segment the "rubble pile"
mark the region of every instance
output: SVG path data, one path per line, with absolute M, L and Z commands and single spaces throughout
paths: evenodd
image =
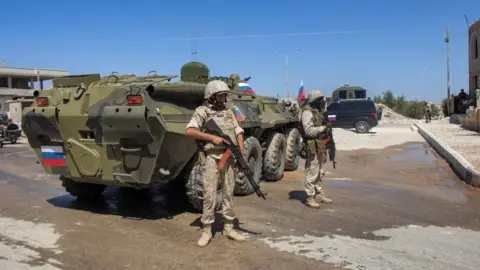
M 376 103 L 377 110 L 378 109 L 382 108 L 382 118 L 379 122 L 387 123 L 404 122 L 411 121 L 414 119 L 409 118 L 397 113 L 393 110 L 387 106 L 381 103 Z

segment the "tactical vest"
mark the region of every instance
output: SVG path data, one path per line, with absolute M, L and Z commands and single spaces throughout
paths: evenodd
M 312 113 L 313 117 L 312 116 L 313 125 L 316 127 L 324 125 L 327 123 L 322 113 L 321 113 L 317 110 L 312 109 L 309 105 L 303 107 L 299 116 L 300 119 L 299 124 L 299 130 L 301 134 L 302 137 L 306 140 L 315 139 L 319 139 L 317 138 L 312 138 L 308 137 L 303 128 L 302 117 L 304 111 L 309 111 Z
M 316 127 L 324 125 L 327 123 L 322 113 L 318 112 L 317 110 L 313 110 L 309 105 L 303 107 L 301 113 L 300 112 L 299 130 L 303 139 L 303 140 L 300 152 L 300 156 L 305 159 L 314 157 L 314 154 L 321 155 L 323 156 L 323 163 L 327 162 L 326 161 L 326 156 L 322 154 L 324 154 L 326 150 L 326 146 L 322 144 L 322 140 L 318 137 L 313 138 L 308 136 L 307 135 L 304 130 L 302 120 L 301 122 L 303 112 L 307 110 L 312 112 L 313 115 L 312 120 L 314 126 Z
M 228 108 L 221 111 L 217 111 L 213 109 L 212 110 L 212 106 L 205 106 L 206 108 L 207 117 L 205 123 L 211 119 L 213 119 L 225 135 L 229 136 L 232 141 L 233 141 L 235 145 L 239 145 L 238 144 L 235 132 L 234 120 L 235 120 L 233 112 Z M 225 150 L 228 147 L 224 144 L 216 145 L 209 140 L 201 145 L 202 150 L 206 152 Z M 201 129 L 201 131 L 210 134 L 218 136 L 218 135 L 214 133 L 207 130 L 204 123 L 204 125 Z
M 429 104 L 425 105 L 424 111 L 431 111 L 431 106 L 432 105 Z

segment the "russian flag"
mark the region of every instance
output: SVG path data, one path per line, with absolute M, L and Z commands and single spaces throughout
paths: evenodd
M 60 146 L 41 146 L 41 151 L 44 165 L 49 166 L 66 166 L 65 157 L 65 155 L 62 147 Z
M 336 120 L 336 115 L 328 115 L 328 121 L 331 122 L 335 122 Z
M 238 108 L 238 106 L 237 108 L 235 105 L 234 110 L 235 117 L 237 121 L 241 121 L 245 119 L 245 117 L 242 113 Z
M 241 90 L 245 91 L 247 93 L 251 94 L 255 94 L 253 89 L 251 88 L 249 84 L 245 83 L 238 83 L 238 87 L 239 86 Z
M 301 86 L 298 93 L 297 99 L 298 103 L 300 103 L 305 99 L 306 93 L 305 88 L 304 90 L 303 79 L 301 82 Z

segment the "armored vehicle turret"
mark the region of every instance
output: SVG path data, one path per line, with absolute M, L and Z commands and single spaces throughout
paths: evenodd
M 195 140 L 185 135 L 185 128 L 197 106 L 202 105 L 206 82 L 215 79 L 231 79 L 227 77 L 211 77 L 207 66 L 198 62 L 190 62 L 181 68 L 181 80 L 175 82 L 176 75 L 163 76 L 157 74 L 146 76 L 112 74 L 103 78 L 98 74 L 75 75 L 54 79 L 52 89 L 34 92 L 35 101 L 33 105 L 24 109 L 22 117 L 22 128 L 45 173 L 59 175 L 64 187 L 72 195 L 85 199 L 98 197 L 107 186 L 121 186 L 137 188 L 146 188 L 155 184 L 182 180 L 187 188 L 187 195 L 193 206 L 200 210 L 202 206 L 202 183 L 194 175 L 199 163 L 198 147 Z M 297 117 L 279 108 L 277 99 L 248 92 L 230 80 L 231 92 L 227 106 L 236 112 L 240 124 L 245 131 L 245 158 L 249 162 L 257 183 L 262 179 L 276 181 L 282 179 L 284 170 L 294 170 L 298 168 L 300 135 L 296 127 Z M 236 179 L 235 195 L 247 195 L 255 192 L 247 180 Z

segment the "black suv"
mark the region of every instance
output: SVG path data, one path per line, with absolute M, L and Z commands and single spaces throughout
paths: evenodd
M 327 111 L 325 114 L 325 119 L 330 122 L 333 127 L 354 128 L 360 133 L 366 133 L 372 128 L 378 125 L 380 118 L 376 118 L 381 114 L 381 110 L 377 111 L 374 101 L 370 99 L 347 99 L 345 100 L 339 100 L 332 103 L 327 107 Z

